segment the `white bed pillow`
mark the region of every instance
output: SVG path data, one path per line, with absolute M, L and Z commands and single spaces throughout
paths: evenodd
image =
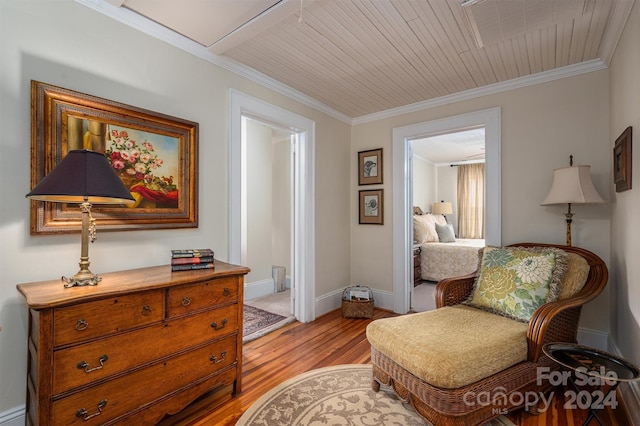
M 431 242 L 438 242 L 439 240 L 438 235 L 435 228 L 435 222 L 434 215 L 428 214 L 423 215 L 413 215 L 413 220 L 414 238 L 417 244 L 421 244 Z
M 434 219 L 435 224 L 441 225 L 442 226 L 446 226 L 448 223 L 444 215 L 440 214 L 431 214 L 431 215 Z

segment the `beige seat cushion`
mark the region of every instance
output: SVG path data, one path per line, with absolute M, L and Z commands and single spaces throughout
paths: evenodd
M 477 381 L 525 360 L 527 356 L 527 345 L 526 336 L 528 324 L 464 305 L 458 305 L 425 312 L 375 320 L 367 326 L 366 335 L 371 345 L 417 377 L 435 386 L 445 388 L 457 388 Z

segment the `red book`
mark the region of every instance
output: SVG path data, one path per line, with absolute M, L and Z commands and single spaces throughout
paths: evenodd
M 198 264 L 211 263 L 215 260 L 213 256 L 204 256 L 200 257 L 189 257 L 171 258 L 171 265 L 181 265 Z

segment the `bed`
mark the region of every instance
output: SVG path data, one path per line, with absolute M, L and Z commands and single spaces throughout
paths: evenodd
M 442 243 L 438 242 L 429 242 L 421 245 L 421 268 L 420 277 L 422 280 L 439 281 L 444 278 L 454 277 L 468 274 L 474 272 L 478 266 L 478 250 L 485 246 L 485 239 L 456 239 L 455 242 Z
M 431 281 L 439 281 L 444 278 L 454 277 L 468 274 L 474 272 L 478 265 L 478 250 L 485 246 L 485 239 L 455 239 L 452 225 L 447 223 L 443 215 L 426 214 L 420 215 L 416 213 L 413 217 L 414 235 L 414 243 L 420 246 L 420 279 Z

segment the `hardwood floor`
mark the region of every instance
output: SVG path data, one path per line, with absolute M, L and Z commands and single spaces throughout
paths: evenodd
M 284 381 L 306 371 L 330 365 L 370 363 L 370 346 L 365 336 L 365 330 L 368 323 L 375 319 L 396 315 L 390 312 L 376 309 L 373 319 L 344 319 L 339 309 L 306 324 L 295 322 L 244 345 L 244 355 L 242 393 L 218 405 L 210 412 L 210 407 L 215 403 L 204 399 L 178 415 L 164 421 L 161 426 L 174 425 L 205 426 L 215 425 L 230 426 L 235 424 L 245 410 L 262 395 L 275 386 Z M 579 410 L 566 410 L 562 408 L 565 402 L 561 391 L 557 391 L 558 398 L 554 398 L 551 410 L 536 417 L 523 413 L 511 413 L 507 416 L 519 426 L 567 426 L 582 425 L 587 416 L 586 412 Z M 627 425 L 631 423 L 623 417 L 624 410 L 620 408 L 614 411 L 608 409 L 599 414 L 604 425 Z

